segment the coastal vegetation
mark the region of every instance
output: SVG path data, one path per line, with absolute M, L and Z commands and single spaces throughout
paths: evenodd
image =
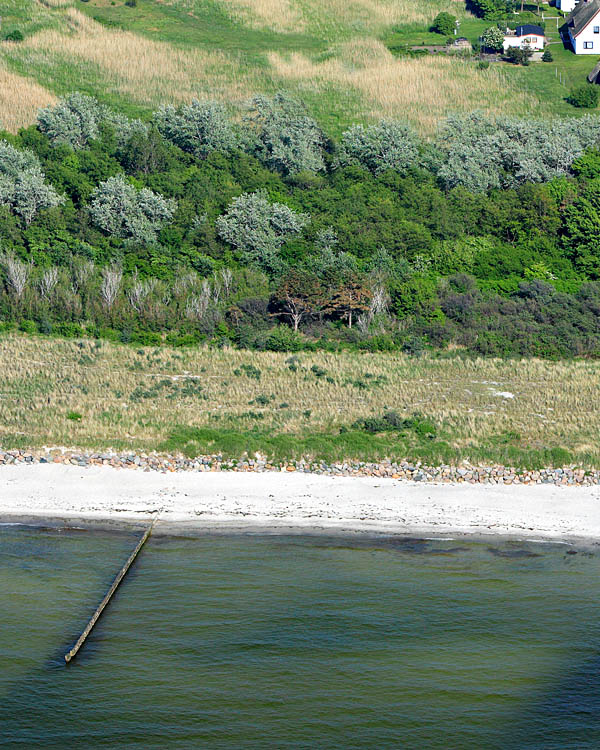
M 404 354 L 303 352 L 295 354 L 202 348 L 134 347 L 102 341 L 53 339 L 48 337 L 5 335 L 0 341 L 0 396 L 2 405 L 1 448 L 65 445 L 98 450 L 181 451 L 189 455 L 217 454 L 236 459 L 259 452 L 272 461 L 307 458 L 327 461 L 397 459 L 419 460 L 434 465 L 464 461 L 529 468 L 575 464 L 586 468 L 600 466 L 600 453 L 596 439 L 600 426 L 598 411 L 589 408 L 600 386 L 600 368 L 591 361 L 551 362 L 535 359 L 515 361 L 426 354 L 418 358 Z
M 597 357 L 600 350 L 600 267 L 598 207 L 600 199 L 600 118 L 559 119 L 551 122 L 487 117 L 479 112 L 448 117 L 434 139 L 423 139 L 406 122 L 385 120 L 370 126 L 354 124 L 334 140 L 298 101 L 284 93 L 248 100 L 238 119 L 217 102 L 195 100 L 186 105 L 160 107 L 149 120 L 132 119 L 78 92 L 40 110 L 37 125 L 0 138 L 0 329 L 152 345 L 234 347 L 289 352 L 324 350 L 402 351 L 416 356 L 425 350 L 457 348 L 479 356 Z
M 453 394 L 435 407 L 415 393 L 404 399 L 402 383 L 420 372 L 421 391 L 440 381 L 439 362 L 468 391 L 463 370 L 478 369 L 475 384 L 507 380 L 484 371 L 514 367 L 495 358 L 519 361 L 519 383 L 530 365 L 586 373 L 593 384 L 600 343 L 600 119 L 564 101 L 561 106 L 578 117 L 517 117 L 521 93 L 530 112 L 549 113 L 514 83 L 529 72 L 460 56 L 406 53 L 415 33 L 437 36 L 457 21 L 468 39 L 489 29 L 494 9 L 473 16 L 455 3 L 435 2 L 425 9 L 404 3 L 303 4 L 301 9 L 281 2 L 159 4 L 146 0 L 128 5 L 54 0 L 26 7 L 18 2 L 3 26 L 9 38 L 0 44 L 6 89 L 17 102 L 0 131 L 0 332 L 8 349 L 36 339 L 49 351 L 79 352 L 95 373 L 103 350 L 125 358 L 141 350 L 139 363 L 188 362 L 197 376 L 205 368 L 228 384 L 215 394 L 183 371 L 143 385 L 113 386 L 108 376 L 94 386 L 97 400 L 128 404 L 116 432 L 110 407 L 103 422 L 88 404 L 67 398 L 55 414 L 51 391 L 42 424 L 56 420 L 55 442 L 229 452 L 262 451 L 274 456 L 380 457 L 393 455 L 443 462 L 471 459 L 537 465 L 567 463 L 598 465 L 588 422 L 553 432 L 550 408 L 530 403 L 520 416 L 496 421 L 516 400 L 502 396 L 483 421 L 474 420 L 479 408 Z M 2 444 L 40 442 L 42 425 L 21 401 L 0 432 Z M 302 382 L 266 388 L 263 362 Z M 587 391 L 582 377 L 569 397 L 579 404 Z M 207 22 L 181 25 L 188 13 Z M 243 396 L 228 390 L 232 383 L 244 383 Z M 219 376 L 203 358 L 224 365 Z M 47 362 L 47 383 L 59 381 Z M 400 9 L 407 27 L 394 23 Z M 572 365 L 549 362 L 572 358 Z
M 74 90 L 82 90 L 129 114 L 145 116 L 162 104 L 178 104 L 194 97 L 239 103 L 251 95 L 271 95 L 282 89 L 305 101 L 311 113 L 336 137 L 353 122 L 373 123 L 380 118 L 406 118 L 421 134 L 433 135 L 440 121 L 450 113 L 481 109 L 489 114 L 544 117 L 578 113 L 566 100 L 572 88 L 584 85 L 592 61 L 563 48 L 557 20 L 542 21 L 538 4 L 487 3 L 493 10 L 450 0 L 430 0 L 426 3 L 362 0 L 348 4 L 333 0 L 303 2 L 242 0 L 197 0 L 183 2 L 82 0 L 14 0 L 3 9 L 0 75 L 11 88 L 0 93 L 0 119 L 10 131 L 33 123 L 37 107 Z M 554 65 L 536 63 L 524 68 L 497 61 L 480 65 L 477 48 L 481 34 L 496 24 L 535 23 L 545 25 Z M 438 15 L 458 21 L 457 33 L 474 45 L 474 54 L 450 54 L 429 48 L 445 44 L 447 38 L 433 29 Z

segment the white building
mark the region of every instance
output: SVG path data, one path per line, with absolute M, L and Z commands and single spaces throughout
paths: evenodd
M 581 0 L 556 0 L 556 7 L 566 13 L 570 13 L 576 6 Z
M 572 47 L 575 54 L 581 54 L 600 55 L 600 0 L 580 0 L 567 18 L 566 23 Z
M 544 31 L 540 26 L 526 24 L 519 26 L 513 31 L 508 29 L 504 37 L 503 48 L 505 52 L 510 47 L 528 48 L 534 50 L 539 50 L 543 49 L 546 41 Z

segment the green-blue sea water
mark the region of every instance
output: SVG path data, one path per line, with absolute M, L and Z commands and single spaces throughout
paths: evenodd
M 289 748 L 574 749 L 600 748 L 600 555 L 591 547 L 500 541 L 494 543 L 393 538 L 252 535 L 154 536 L 148 542 L 76 660 L 67 667 L 63 659 L 136 542 L 134 533 L 0 526 L 0 746 L 4 748 L 62 748 L 219 749 Z

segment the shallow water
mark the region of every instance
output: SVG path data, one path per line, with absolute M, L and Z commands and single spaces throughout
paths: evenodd
M 600 554 L 561 545 L 507 542 L 485 543 L 379 538 L 243 535 L 151 538 L 75 662 L 66 667 L 62 655 L 72 645 L 136 541 L 131 532 L 66 531 L 0 526 L 0 748 L 226 748 L 457 748 L 600 748 Z

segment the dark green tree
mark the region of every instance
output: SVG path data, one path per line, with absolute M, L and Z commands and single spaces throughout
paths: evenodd
M 564 231 L 563 242 L 566 252 L 570 255 L 578 269 L 589 278 L 600 279 L 600 180 L 596 179 L 590 182 L 583 194 L 564 209 Z
M 438 33 L 447 37 L 453 35 L 456 28 L 456 17 L 446 12 L 440 12 L 435 18 L 431 27 L 431 31 Z
M 527 47 L 522 48 L 518 47 L 509 47 L 506 51 L 504 57 L 510 62 L 514 64 L 526 66 L 530 64 L 530 59 L 534 51 Z
M 584 108 L 591 109 L 596 108 L 598 104 L 599 94 L 597 86 L 593 84 L 585 84 L 581 86 L 573 88 L 567 98 L 567 102 L 573 106 L 579 108 Z

